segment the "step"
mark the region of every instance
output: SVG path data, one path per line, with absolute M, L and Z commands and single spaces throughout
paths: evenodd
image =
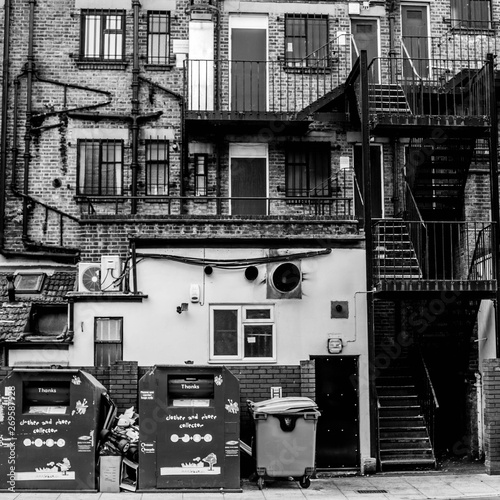
M 409 467 L 407 466 L 417 467 L 434 468 L 436 464 L 435 459 L 431 458 L 412 458 L 410 459 L 387 459 L 381 460 L 381 470 L 387 471 L 389 467 L 393 470 L 393 467 Z
M 406 428 L 388 427 L 380 428 L 380 437 L 383 438 L 393 439 L 410 438 L 428 438 L 427 430 L 423 425 L 418 427 Z
M 394 460 L 397 459 L 401 460 L 416 459 L 430 459 L 434 460 L 434 456 L 432 448 L 428 449 L 398 450 L 380 450 L 380 459 Z
M 383 386 L 393 386 L 404 385 L 408 386 L 413 385 L 413 377 L 409 375 L 387 375 L 384 373 L 377 377 L 376 382 L 376 387 Z M 391 346 L 389 345 L 386 347 L 391 348 Z
M 379 416 L 384 417 L 399 417 L 397 418 L 406 417 L 414 417 L 421 416 L 420 407 L 418 406 L 413 407 L 411 406 L 381 406 L 379 409 Z
M 379 416 L 379 427 L 384 429 L 389 428 L 397 428 L 402 429 L 420 427 L 425 427 L 424 418 L 420 415 L 415 416 Z
M 426 449 L 431 448 L 429 437 L 419 438 L 395 439 L 391 439 L 385 438 L 380 439 L 380 447 L 384 449 L 415 449 L 413 448 L 422 449 Z
M 410 396 L 379 396 L 378 401 L 379 399 L 380 406 L 408 406 L 412 407 L 413 406 L 417 406 L 418 396 Z
M 382 386 L 377 390 L 379 397 L 388 395 L 391 396 L 410 396 L 418 393 L 414 385 L 388 385 L 386 386 Z

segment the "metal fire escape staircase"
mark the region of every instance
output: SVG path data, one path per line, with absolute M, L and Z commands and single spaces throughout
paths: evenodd
M 408 184 L 413 194 L 416 203 L 425 220 L 458 220 L 461 216 L 465 185 L 475 146 L 475 138 L 453 137 L 446 137 L 441 140 L 413 139 L 408 149 L 406 168 Z

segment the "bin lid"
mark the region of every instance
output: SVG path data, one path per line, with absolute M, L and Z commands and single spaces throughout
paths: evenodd
M 279 398 L 274 398 L 259 402 L 248 401 L 249 408 L 251 412 L 256 413 L 276 414 L 279 413 L 294 413 L 317 412 L 317 404 L 309 398 L 305 397 L 283 397 Z

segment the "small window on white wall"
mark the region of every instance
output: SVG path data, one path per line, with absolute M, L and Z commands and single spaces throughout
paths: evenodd
M 212 305 L 210 309 L 210 339 L 211 343 L 210 360 L 240 361 L 244 362 L 267 361 L 271 362 L 276 360 L 276 342 L 273 306 L 264 305 Z

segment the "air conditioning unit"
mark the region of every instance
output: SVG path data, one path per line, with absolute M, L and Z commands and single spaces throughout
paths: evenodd
M 103 255 L 101 258 L 101 291 L 106 292 L 115 292 L 121 290 L 122 276 L 122 268 L 120 256 L 116 255 Z
M 267 267 L 267 299 L 298 299 L 302 298 L 302 275 L 300 261 L 286 261 L 284 262 L 269 263 Z
M 98 263 L 80 262 L 78 265 L 78 292 L 97 292 L 101 291 L 101 265 Z

